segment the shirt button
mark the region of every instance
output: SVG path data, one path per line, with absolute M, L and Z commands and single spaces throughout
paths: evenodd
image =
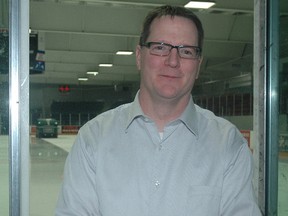
M 155 185 L 157 189 L 160 185 L 160 182 L 157 180 L 156 179 L 155 184 Z

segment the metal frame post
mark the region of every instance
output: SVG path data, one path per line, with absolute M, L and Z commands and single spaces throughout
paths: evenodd
M 29 0 L 10 0 L 9 3 L 9 124 L 9 193 L 9 216 L 29 216 Z
M 266 91 L 266 41 L 266 0 L 254 0 L 254 54 L 253 83 L 253 130 L 254 134 L 253 138 L 253 155 L 255 163 L 254 170 L 254 188 L 256 192 L 256 196 L 258 200 L 258 204 L 262 213 L 266 212 L 265 211 L 265 156 L 266 134 L 265 132 L 266 128 L 266 97 L 265 99 Z

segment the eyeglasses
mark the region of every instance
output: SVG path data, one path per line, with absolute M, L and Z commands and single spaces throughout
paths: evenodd
M 160 56 L 168 56 L 173 48 L 176 48 L 179 56 L 182 58 L 189 59 L 198 59 L 201 55 L 201 48 L 196 46 L 183 46 L 185 45 L 174 46 L 170 44 L 159 42 L 146 42 L 148 43 L 144 43 L 140 46 L 144 46 L 146 47 L 150 50 L 150 54 Z

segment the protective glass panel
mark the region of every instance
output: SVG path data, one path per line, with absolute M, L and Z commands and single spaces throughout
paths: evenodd
M 8 101 L 9 93 L 9 75 L 8 77 L 9 69 L 9 46 L 8 23 L 9 16 L 8 9 L 8 0 L 0 0 L 0 54 L 0 183 L 1 181 L 0 188 L 0 215 L 7 216 L 9 215 L 9 171 L 8 148 L 8 144 L 9 122 L 9 105 Z
M 287 27 L 288 23 L 288 16 L 283 14 L 287 14 L 288 6 L 288 2 L 284 0 L 280 0 L 280 23 L 279 46 L 280 50 L 279 51 L 279 67 L 280 71 L 279 76 L 279 148 L 278 181 L 278 216 L 286 216 L 288 212 L 288 157 L 288 42 L 288 31 Z

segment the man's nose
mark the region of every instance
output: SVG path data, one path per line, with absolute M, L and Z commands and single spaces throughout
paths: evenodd
M 173 47 L 170 51 L 170 52 L 167 59 L 167 64 L 171 66 L 172 67 L 178 67 L 180 64 L 180 58 L 181 58 L 178 53 L 178 49 L 175 47 Z

